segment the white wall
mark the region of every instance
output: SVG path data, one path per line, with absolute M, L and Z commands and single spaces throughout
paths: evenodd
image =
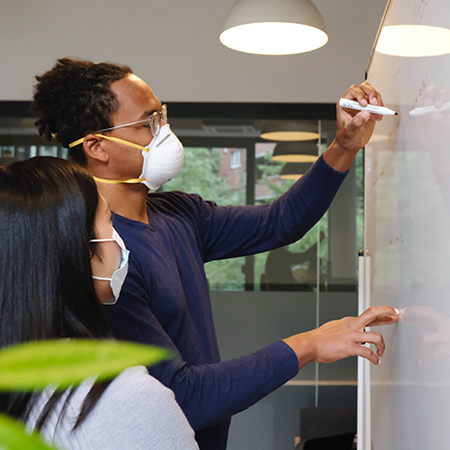
M 211 301 L 221 356 L 223 360 L 228 360 L 249 354 L 276 340 L 316 328 L 317 297 L 315 292 L 239 292 L 211 291 Z M 301 435 L 300 424 L 300 410 L 305 407 L 315 406 L 315 387 L 316 367 L 312 362 L 300 370 L 294 381 L 283 386 L 248 409 L 232 418 L 229 440 L 228 450 L 293 450 L 295 436 Z M 321 364 L 317 373 L 321 384 L 318 388 L 318 406 L 356 406 L 356 356 L 330 364 Z M 319 319 L 320 324 L 347 316 L 357 315 L 357 293 L 320 292 Z
M 0 100 L 27 100 L 31 98 L 34 75 L 48 70 L 57 58 L 70 55 L 91 59 L 97 62 L 106 60 L 130 65 L 136 73 L 148 82 L 158 97 L 165 101 L 262 102 L 335 102 L 351 83 L 362 83 L 371 48 L 387 0 L 314 0 L 326 22 L 330 41 L 322 49 L 301 55 L 272 57 L 244 54 L 225 48 L 218 40 L 223 21 L 234 0 L 126 0 L 3 0 L 0 7 Z

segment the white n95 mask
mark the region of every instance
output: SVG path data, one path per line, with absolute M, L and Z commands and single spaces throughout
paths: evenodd
M 112 180 L 94 177 L 97 182 L 108 184 L 114 184 L 127 183 L 131 184 L 138 183 L 142 183 L 152 190 L 157 190 L 160 186 L 174 178 L 178 173 L 182 166 L 184 158 L 184 149 L 182 144 L 176 136 L 171 130 L 169 124 L 166 124 L 161 127 L 158 135 L 154 137 L 146 147 L 121 139 L 111 136 L 96 134 L 96 136 L 115 142 L 129 146 L 142 151 L 143 159 L 143 165 L 142 172 L 139 178 L 126 180 Z M 70 144 L 69 147 L 79 144 L 84 138 Z
M 143 157 L 143 170 L 140 179 L 145 179 L 144 183 L 150 190 L 157 190 L 160 186 L 174 178 L 179 172 L 182 166 L 184 158 L 184 150 L 183 146 L 177 137 L 171 130 L 169 124 L 165 124 L 160 129 L 158 136 L 154 137 L 147 147 L 148 151 L 142 151 Z
M 101 280 L 110 281 L 111 290 L 112 290 L 114 297 L 110 299 L 102 304 L 108 305 L 112 305 L 116 303 L 118 299 L 124 282 L 128 272 L 128 266 L 129 250 L 127 250 L 125 245 L 122 239 L 115 229 L 113 227 L 113 233 L 112 238 L 98 239 L 94 239 L 89 242 L 101 242 L 114 241 L 118 244 L 121 249 L 121 260 L 119 268 L 115 270 L 111 277 L 111 278 L 93 276 L 94 279 Z

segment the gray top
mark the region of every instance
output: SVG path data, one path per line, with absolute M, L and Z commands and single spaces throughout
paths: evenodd
M 72 396 L 63 419 L 57 423 L 66 395 L 58 403 L 42 432 L 45 440 L 63 450 L 140 450 L 144 449 L 161 450 L 198 450 L 193 431 L 184 414 L 176 402 L 173 392 L 148 374 L 147 369 L 141 365 L 126 369 L 114 379 L 83 423 L 72 433 L 73 426 L 77 418 L 83 401 L 93 383 L 93 379 L 85 380 Z M 28 428 L 33 429 L 41 410 L 54 390 L 47 389 L 32 409 L 28 422 Z

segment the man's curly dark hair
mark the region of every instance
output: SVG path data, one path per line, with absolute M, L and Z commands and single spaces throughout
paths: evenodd
M 96 64 L 87 60 L 63 58 L 58 60 L 54 67 L 42 75 L 36 76 L 37 83 L 34 87 L 34 94 L 31 109 L 39 119 L 34 123 L 38 128 L 39 134 L 49 140 L 54 136 L 65 147 L 75 140 L 95 131 L 113 126 L 111 116 L 119 107 L 118 101 L 111 89 L 111 84 L 133 73 L 129 67 L 110 63 L 102 63 Z M 82 165 L 87 163 L 82 144 L 70 149 L 70 157 L 76 162 Z

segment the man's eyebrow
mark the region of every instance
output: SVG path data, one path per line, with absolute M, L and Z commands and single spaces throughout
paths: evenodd
M 142 120 L 147 118 L 152 114 L 157 111 L 158 111 L 157 109 L 153 109 L 153 110 L 146 111 L 140 116 L 138 120 Z

